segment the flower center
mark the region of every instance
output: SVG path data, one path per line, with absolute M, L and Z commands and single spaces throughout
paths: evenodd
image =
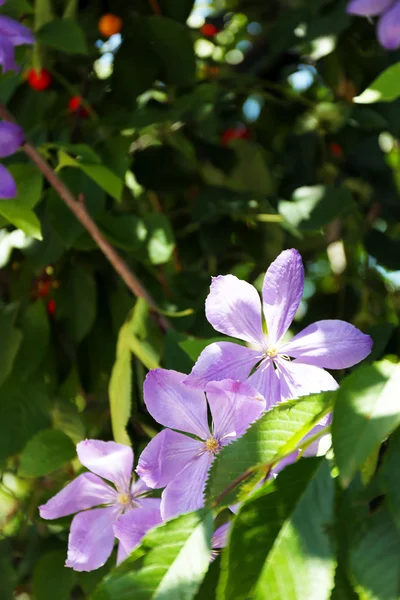
M 123 506 L 127 506 L 131 504 L 132 498 L 131 500 L 131 495 L 128 493 L 119 493 L 117 499 L 118 503 Z
M 277 348 L 273 347 L 268 347 L 266 351 L 266 355 L 270 358 L 273 358 L 277 356 L 278 352 Z
M 207 439 L 204 443 L 206 450 L 211 454 L 215 454 L 219 449 L 219 443 L 217 439 L 215 437 L 211 436 L 211 437 Z

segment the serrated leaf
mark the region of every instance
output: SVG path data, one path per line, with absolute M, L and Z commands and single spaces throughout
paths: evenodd
M 344 381 L 337 393 L 332 428 L 332 438 L 336 462 L 339 469 L 339 475 L 342 485 L 347 487 L 357 471 L 383 441 L 400 423 L 400 405 L 398 401 L 398 392 L 400 385 L 400 365 L 395 365 L 387 361 L 383 361 L 359 368 Z
M 212 465 L 206 487 L 206 497 L 209 503 L 213 501 L 238 477 L 252 467 L 271 461 L 283 448 L 287 448 L 291 443 L 295 444 L 299 443 L 313 425 L 315 420 L 327 406 L 331 398 L 330 394 L 321 394 L 283 403 L 273 408 L 254 424 L 250 428 L 243 436 L 229 445 L 224 447 Z M 228 506 L 236 501 L 238 492 L 237 488 L 227 494 L 221 501 L 220 506 Z
M 190 513 L 169 521 L 149 532 L 144 538 L 140 546 L 119 566 L 108 575 L 94 593 L 92 600 L 126 600 L 133 598 L 144 600 L 189 600 L 193 599 L 209 566 L 213 521 L 211 512 L 204 509 L 194 513 Z
M 122 326 L 120 332 L 117 347 L 117 355 L 110 378 L 109 391 L 111 422 L 114 440 L 118 443 L 129 445 L 131 443 L 128 435 L 126 429 L 131 413 L 132 374 L 131 361 L 131 353 L 128 344 L 128 340 L 131 334 L 131 327 L 129 321 Z
M 29 440 L 22 453 L 19 470 L 19 475 L 23 477 L 38 477 L 47 475 L 59 468 L 76 457 L 75 445 L 72 441 L 66 434 L 59 430 L 46 429 L 37 433 L 33 438 Z
M 73 54 L 87 54 L 88 50 L 85 36 L 81 27 L 72 19 L 66 18 L 52 21 L 43 26 L 37 33 L 37 40 L 41 43 L 62 52 Z
M 389 67 L 374 80 L 360 95 L 353 98 L 353 102 L 361 104 L 369 104 L 377 102 L 390 102 L 396 100 L 400 95 L 400 62 L 399 62 Z
M 296 464 L 288 466 L 275 480 L 266 484 L 245 502 L 233 524 L 228 547 L 222 556 L 220 584 L 218 590 L 218 600 L 245 600 L 249 598 L 276 600 L 328 600 L 333 585 L 335 562 L 329 537 L 328 529 L 333 520 L 334 487 L 328 462 L 323 459 L 303 459 Z

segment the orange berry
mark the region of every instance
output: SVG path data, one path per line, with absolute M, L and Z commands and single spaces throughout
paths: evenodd
M 43 91 L 49 88 L 52 82 L 52 77 L 49 71 L 45 69 L 42 69 L 38 71 L 34 70 L 36 69 L 31 69 L 28 73 L 27 79 L 29 84 L 31 88 L 37 91 Z
M 105 37 L 109 37 L 120 32 L 122 29 L 123 24 L 123 20 L 119 17 L 113 14 L 109 13 L 104 15 L 99 19 L 98 28 L 101 34 Z

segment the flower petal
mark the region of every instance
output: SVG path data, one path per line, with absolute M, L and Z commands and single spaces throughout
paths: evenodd
M 281 359 L 277 364 L 277 372 L 280 382 L 280 392 L 282 400 L 292 399 L 324 391 L 329 391 L 338 389 L 339 385 L 336 381 L 328 372 L 321 368 L 296 361 L 289 361 Z
M 219 381 L 225 379 L 233 379 L 244 381 L 249 375 L 251 371 L 261 359 L 261 354 L 259 350 L 254 350 L 244 346 L 229 342 L 217 342 L 211 344 L 204 349 L 200 355 L 190 374 L 184 381 L 187 386 L 204 388 L 207 383 L 211 381 Z
M 77 444 L 77 451 L 78 457 L 83 466 L 84 466 L 94 473 L 114 483 L 120 490 L 129 491 L 129 486 L 132 474 L 133 462 L 133 450 L 128 446 L 112 442 L 107 442 L 96 440 L 87 440 Z
M 232 275 L 213 277 L 209 295 L 206 300 L 206 316 L 211 325 L 218 331 L 227 335 L 258 345 L 262 345 L 265 338 L 262 330 L 261 305 L 259 296 L 255 288 L 248 283 Z
M 190 462 L 195 459 L 203 448 L 202 443 L 183 434 L 166 429 L 152 439 L 143 451 L 140 457 L 136 471 L 145 483 L 152 488 L 156 488 L 165 487 Z
M 362 16 L 374 16 L 379 15 L 386 11 L 390 7 L 394 0 L 351 0 L 347 6 L 346 11 L 351 14 Z
M 4 166 L 0 164 L 0 199 L 11 199 L 17 197 L 17 189 L 16 184 L 12 176 L 9 172 Z
M 212 538 L 212 549 L 218 549 L 223 548 L 227 545 L 228 541 L 229 532 L 232 525 L 231 520 L 216 529 Z
M 22 144 L 24 140 L 24 133 L 22 129 L 18 126 L 13 123 L 2 121 L 0 124 L 0 157 L 2 158 L 14 154 L 19 148 Z
M 146 485 L 146 484 L 142 479 L 138 478 L 136 480 L 132 481 L 131 488 L 131 493 L 133 497 L 138 497 L 143 494 L 152 490 L 153 489 Z
M 35 40 L 33 33 L 30 29 L 11 18 L 0 14 L 0 37 L 7 37 L 13 46 L 25 44 L 33 44 Z
M 332 423 L 333 418 L 333 414 L 331 412 L 323 418 L 305 437 L 304 440 L 306 440 L 311 437 L 320 432 Z M 320 445 L 321 440 L 325 440 L 327 437 L 327 435 L 321 437 L 316 440 L 302 452 L 302 456 L 309 457 L 320 455 L 321 450 Z
M 272 360 L 268 359 L 261 363 L 257 370 L 249 377 L 248 382 L 249 384 L 262 394 L 266 401 L 266 408 L 268 410 L 277 404 L 282 400 L 280 393 L 280 382 L 275 370 Z
M 116 507 L 110 507 L 108 508 L 100 508 L 78 513 L 72 520 L 68 544 L 68 556 L 65 566 L 70 567 L 77 571 L 91 571 L 99 568 L 104 565 L 112 552 L 114 544 L 114 540 L 113 523 L 117 520 L 120 510 Z
M 0 34 L 0 65 L 2 66 L 3 74 L 11 70 L 16 72 L 20 69 L 15 61 L 15 56 L 14 47 L 12 43 L 6 38 L 1 38 Z
M 66 486 L 45 504 L 39 507 L 40 515 L 43 519 L 55 519 L 104 504 L 112 503 L 116 497 L 116 491 L 99 477 L 91 473 L 83 473 Z
M 205 452 L 190 463 L 168 484 L 163 493 L 161 499 L 161 513 L 163 520 L 172 518 L 180 514 L 196 510 L 204 506 L 204 490 L 208 472 L 214 457 L 211 453 Z
M 143 506 L 129 511 L 122 515 L 116 522 L 113 527 L 115 537 L 118 539 L 126 554 L 128 556 L 141 541 L 145 534 L 151 529 L 162 522 L 160 511 L 160 506 L 161 500 L 158 498 L 158 504 L 146 506 L 145 501 L 143 501 Z M 120 562 L 119 557 L 117 562 Z
M 301 362 L 323 368 L 338 369 L 348 368 L 358 363 L 370 354 L 373 342 L 370 336 L 364 334 L 351 324 L 340 320 L 323 320 L 310 325 L 280 348 L 280 352 L 301 360 Z
M 167 427 L 194 434 L 205 440 L 209 434 L 206 399 L 203 391 L 191 388 L 183 384 L 186 375 L 172 370 L 156 369 L 149 372 L 144 383 L 144 398 L 148 411 L 157 422 Z
M 267 271 L 264 279 L 262 295 L 263 299 L 263 308 L 268 330 L 268 346 L 275 346 L 286 332 L 291 324 L 296 313 L 303 293 L 304 285 L 304 270 L 300 254 L 294 249 L 290 249 L 282 252 L 270 266 Z
M 266 407 L 266 402 L 262 395 L 247 383 L 242 383 L 238 381 L 228 380 L 224 380 L 219 382 L 212 382 L 207 385 L 206 390 L 208 400 L 213 420 L 213 433 L 217 440 L 225 445 L 241 436 L 253 422 L 257 420 L 264 412 Z
M 385 12 L 379 20 L 377 30 L 379 42 L 380 42 L 382 46 L 389 50 L 396 50 L 400 45 L 400 2 L 395 2 L 391 8 Z

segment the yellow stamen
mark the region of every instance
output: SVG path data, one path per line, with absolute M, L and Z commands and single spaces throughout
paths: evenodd
M 218 440 L 214 437 L 209 437 L 204 443 L 206 448 L 208 452 L 214 454 L 219 448 L 219 444 Z
M 118 503 L 125 506 L 130 504 L 131 502 L 131 498 L 129 493 L 120 493 L 117 499 Z
M 275 347 L 271 347 L 266 350 L 266 355 L 271 358 L 274 358 L 278 353 L 277 349 Z

